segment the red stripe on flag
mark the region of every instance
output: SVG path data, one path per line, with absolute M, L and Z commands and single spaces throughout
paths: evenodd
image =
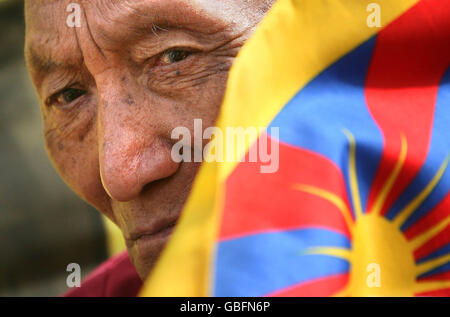
M 275 292 L 266 296 L 268 297 L 324 297 L 331 296 L 343 289 L 348 282 L 349 278 L 349 273 L 344 274 L 329 276 L 310 281 L 289 287 Z
M 408 241 L 412 239 L 421 234 L 427 230 L 433 227 L 443 220 L 447 217 L 449 213 L 450 199 L 450 194 L 447 195 L 433 210 L 426 214 L 426 215 L 416 222 L 409 228 L 404 232 L 405 236 Z
M 318 154 L 282 143 L 280 143 L 279 158 L 279 169 L 276 173 L 268 174 L 259 173 L 261 164 L 248 162 L 248 156 L 246 162 L 240 163 L 229 177 L 226 183 L 226 195 L 221 230 L 219 236 L 220 240 L 229 239 L 252 234 L 309 227 L 321 227 L 340 232 L 349 237 L 349 231 L 342 215 L 336 206 L 323 198 L 296 189 L 295 185 L 302 184 L 314 186 L 333 193 L 341 198 L 350 210 L 343 175 L 339 168 L 328 159 Z
M 415 294 L 415 296 L 422 297 L 449 297 L 450 295 L 450 288 L 445 288 L 447 289 L 443 289 L 431 291 L 419 293 Z
M 448 244 L 450 241 L 450 223 L 448 226 L 441 231 L 435 236 L 430 240 L 428 241 L 423 245 L 414 251 L 414 257 L 417 261 L 418 260 L 425 257 L 429 255 Z
M 447 272 L 446 272 L 421 278 L 418 279 L 419 282 L 432 281 L 439 281 L 450 280 L 450 271 L 449 271 Z
M 426 158 L 430 141 L 435 106 L 439 83 L 450 61 L 450 0 L 423 0 L 385 28 L 378 35 L 373 57 L 369 70 L 366 85 L 366 97 L 369 110 L 382 131 L 385 144 L 381 162 L 374 180 L 369 197 L 367 210 L 371 210 L 373 203 L 383 188 L 399 157 L 401 148 L 401 135 L 404 134 L 407 140 L 407 154 L 405 164 L 387 197 L 381 212 L 384 215 L 420 170 Z

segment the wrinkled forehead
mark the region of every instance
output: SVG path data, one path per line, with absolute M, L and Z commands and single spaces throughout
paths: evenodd
M 76 38 L 81 34 L 87 34 L 94 30 L 98 40 L 109 44 L 115 42 L 119 47 L 125 42 L 139 34 L 144 30 L 148 33 L 153 25 L 167 25 L 185 28 L 201 32 L 205 30 L 212 31 L 210 26 L 214 25 L 218 31 L 230 26 L 230 21 L 243 21 L 236 16 L 243 10 L 236 10 L 247 2 L 243 0 L 118 0 L 98 0 L 94 1 L 80 0 L 26 0 L 26 51 L 28 59 L 30 51 L 38 52 L 45 57 L 51 53 L 45 51 L 50 48 L 54 51 L 63 47 L 65 52 L 77 49 L 77 41 L 84 41 Z M 68 26 L 68 19 L 76 13 L 73 4 L 78 5 L 80 18 L 81 28 L 90 28 L 89 32 L 79 32 L 76 27 Z M 245 27 L 242 23 L 239 27 Z
M 33 76 L 35 71 L 40 72 L 41 70 L 45 72 L 51 66 L 49 61 L 56 60 L 55 52 L 62 51 L 75 53 L 71 56 L 79 60 L 81 56 L 77 56 L 77 42 L 74 30 L 66 26 L 66 22 L 67 16 L 66 9 L 71 0 L 25 0 L 25 19 L 26 23 L 25 46 L 25 56 L 29 70 Z M 74 60 L 74 65 L 78 62 Z
M 26 12 L 26 36 L 25 53 L 28 67 L 33 79 L 40 78 L 39 74 L 46 74 L 56 69 L 69 68 L 79 68 L 83 63 L 84 48 L 88 42 L 108 52 L 122 52 L 141 40 L 151 38 L 153 26 L 160 26 L 164 29 L 181 29 L 197 36 L 225 36 L 225 34 L 241 34 L 254 25 L 264 13 L 267 6 L 273 0 L 26 0 L 25 4 Z M 69 26 L 69 19 L 73 18 L 75 13 L 74 5 L 78 8 L 80 27 Z
M 25 39 L 25 55 L 28 67 L 32 71 L 44 71 L 50 67 L 49 61 L 58 60 L 58 52 L 72 52 L 68 58 L 73 59 L 73 64 L 78 64 L 82 54 L 77 53 L 78 49 L 77 39 L 73 28 L 68 27 L 66 23 L 67 17 L 66 9 L 71 0 L 26 0 L 25 5 L 26 36 Z
M 73 5 L 78 6 L 83 19 L 88 19 L 93 28 L 100 25 L 105 29 L 114 28 L 114 32 L 121 32 L 120 27 L 133 21 L 137 23 L 147 23 L 164 24 L 166 19 L 168 24 L 177 22 L 184 27 L 200 28 L 209 26 L 208 23 L 219 23 L 223 21 L 225 25 L 232 21 L 242 22 L 242 17 L 249 14 L 252 10 L 247 10 L 252 4 L 261 0 L 138 0 L 26 0 L 25 6 L 27 29 L 28 34 L 35 32 L 44 33 L 57 33 L 67 29 L 67 18 L 74 9 Z
M 27 33 L 34 30 L 42 32 L 46 32 L 55 33 L 55 29 L 56 23 L 62 24 L 66 17 L 66 10 L 72 0 L 25 0 L 25 18 L 27 29 Z

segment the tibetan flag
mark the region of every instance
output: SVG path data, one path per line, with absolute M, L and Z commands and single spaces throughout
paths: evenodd
M 242 155 L 244 159 L 261 140 L 278 143 L 279 169 L 273 173 L 261 173 L 264 162 L 239 161 L 222 163 L 212 162 L 203 164 L 174 234 L 142 291 L 142 296 L 450 296 L 450 109 L 450 0 L 376 0 L 381 26 L 371 25 L 371 1 L 351 0 L 279 0 L 241 51 L 231 71 L 218 127 L 265 127 L 264 132 L 251 139 Z M 274 127 L 279 128 L 279 136 L 270 134 Z

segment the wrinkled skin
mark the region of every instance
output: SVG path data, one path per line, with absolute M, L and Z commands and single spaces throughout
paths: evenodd
M 171 147 L 177 140 L 171 140 L 171 131 L 178 126 L 188 127 L 192 131 L 195 117 L 203 119 L 203 128 L 214 125 L 222 101 L 229 69 L 238 52 L 271 5 L 272 0 L 119 0 L 77 1 L 81 6 L 81 27 L 68 28 L 66 6 L 75 0 L 27 0 L 26 5 L 26 56 L 28 68 L 40 100 L 47 151 L 55 167 L 67 184 L 81 197 L 118 225 L 123 233 L 130 256 L 142 279 L 147 276 L 168 238 L 187 198 L 198 167 L 198 163 L 175 163 L 171 158 Z

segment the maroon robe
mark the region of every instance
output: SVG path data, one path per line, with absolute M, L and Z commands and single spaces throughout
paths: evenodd
M 136 297 L 142 285 L 142 282 L 130 260 L 127 252 L 124 252 L 111 258 L 104 262 L 90 274 L 85 279 L 81 284 L 81 287 L 71 289 L 62 296 L 67 297 Z

